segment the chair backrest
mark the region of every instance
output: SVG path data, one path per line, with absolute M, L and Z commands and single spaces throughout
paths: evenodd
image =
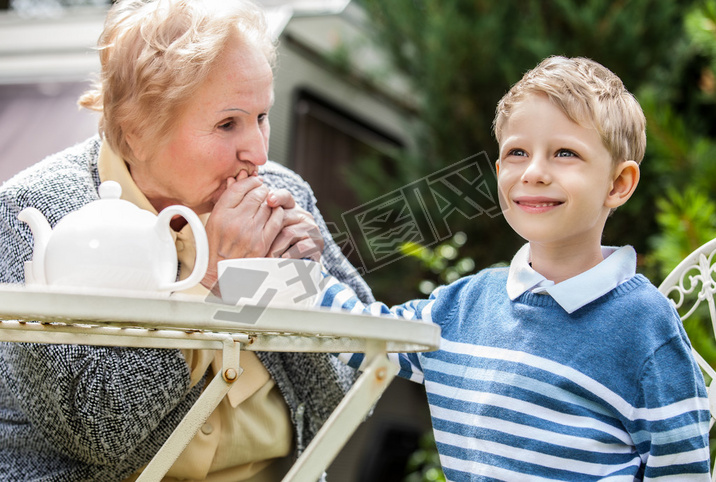
M 716 290 L 716 238 L 695 250 L 678 264 L 665 279 L 657 289 L 673 302 L 680 315 L 682 322 L 688 319 L 700 308 L 699 314 L 705 314 L 707 307 L 712 329 L 712 335 L 716 337 L 716 304 L 714 297 Z M 713 427 L 716 415 L 716 372 L 694 347 L 693 354 L 695 359 L 703 372 L 707 387 L 711 416 L 709 428 Z M 716 469 L 712 474 L 712 481 L 716 482 Z

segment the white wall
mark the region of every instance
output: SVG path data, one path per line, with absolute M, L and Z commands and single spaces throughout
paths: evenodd
M 88 84 L 79 82 L 47 82 L 47 83 L 23 85 L 0 85 L 0 182 L 3 182 L 21 170 L 51 154 L 83 140 L 97 132 L 97 115 L 84 109 L 80 110 L 77 105 L 78 96 L 87 88 Z

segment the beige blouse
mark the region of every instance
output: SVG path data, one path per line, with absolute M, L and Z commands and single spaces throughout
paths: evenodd
M 253 352 L 241 351 L 240 364 L 244 370 L 241 376 L 169 470 L 163 481 L 172 482 L 181 480 L 215 482 L 230 482 L 237 481 L 264 482 L 280 480 L 281 472 L 285 470 L 287 456 L 291 453 L 293 436 L 289 411 L 279 391 L 267 370 Z M 122 198 L 157 215 L 157 212 L 133 181 L 125 162 L 104 142 L 101 148 L 98 164 L 100 181 L 113 180 L 122 186 Z M 202 350 L 181 350 L 191 371 L 191 386 L 199 382 L 209 367 L 211 372 L 207 380 L 211 379 L 221 365 L 222 357 L 220 351 Z M 193 269 L 195 256 L 195 247 L 190 226 L 186 225 L 180 232 L 173 232 L 181 268 L 179 279 L 185 279 Z M 200 284 L 183 293 L 207 296 L 209 291 Z M 210 214 L 199 216 L 205 226 Z M 126 480 L 135 480 L 141 471 Z

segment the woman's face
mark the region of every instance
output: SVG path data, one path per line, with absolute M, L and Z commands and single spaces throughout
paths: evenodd
M 266 163 L 270 130 L 268 114 L 273 102 L 273 75 L 269 64 L 260 49 L 241 45 L 233 40 L 220 56 L 205 82 L 181 112 L 172 133 L 151 158 L 144 160 L 138 151 L 141 162 L 130 167 L 132 178 L 158 211 L 171 204 L 184 204 L 199 214 L 210 212 L 225 189 L 228 178 L 256 174 L 260 165 Z

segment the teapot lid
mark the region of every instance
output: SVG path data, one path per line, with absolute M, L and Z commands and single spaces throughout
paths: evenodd
M 118 182 L 109 180 L 101 183 L 98 189 L 98 192 L 100 199 L 119 199 L 121 195 L 122 190 L 121 186 Z
M 138 223 L 155 223 L 156 215 L 139 207 L 128 201 L 121 199 L 122 187 L 117 181 L 103 181 L 98 188 L 99 199 L 91 202 L 66 216 L 67 221 L 63 224 L 83 225 L 87 227 L 110 226 L 138 226 Z

